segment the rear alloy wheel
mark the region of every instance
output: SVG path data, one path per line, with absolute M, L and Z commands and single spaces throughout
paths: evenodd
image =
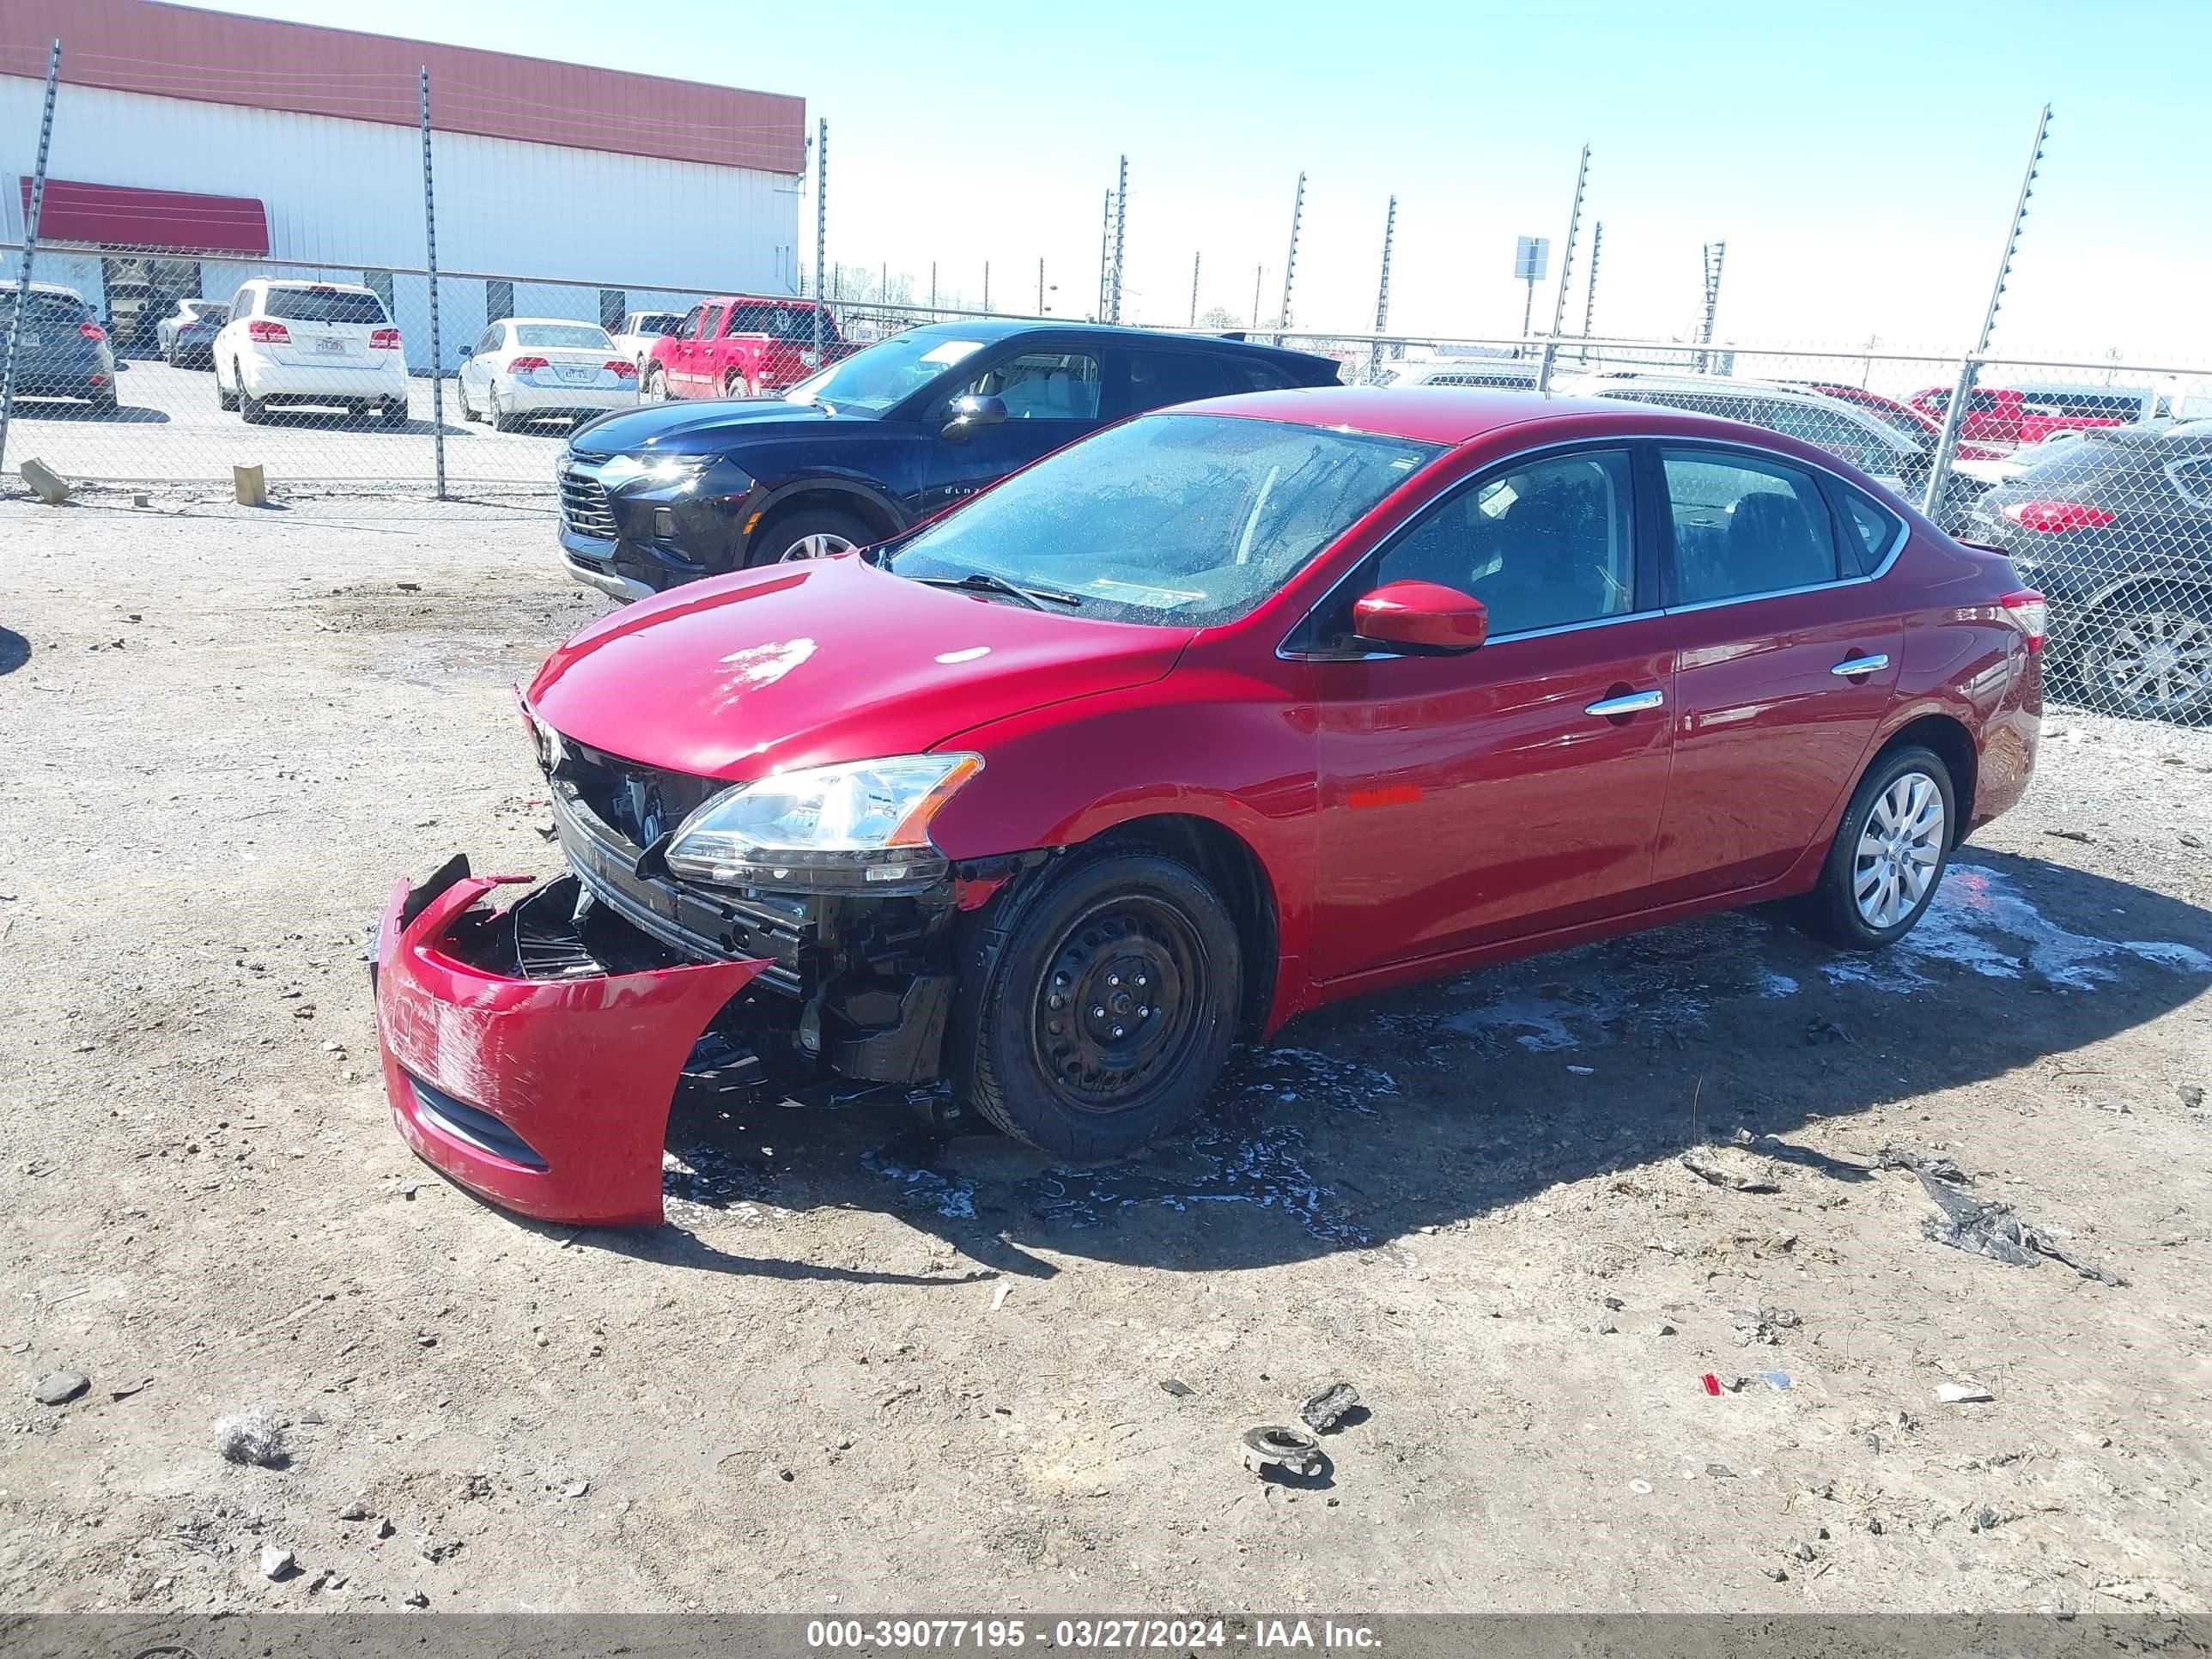
M 2094 612 L 2085 631 L 2085 659 L 2078 666 L 2087 702 L 2103 711 L 2170 721 L 2194 720 L 2212 712 L 2212 605 L 2203 605 L 2194 613 L 2175 609 L 2136 608 L 2124 601 Z
M 1226 906 L 1199 872 L 1174 859 L 1135 850 L 1083 859 L 1053 874 L 1013 916 L 991 973 L 963 988 L 963 1014 L 947 1054 L 966 1099 L 1005 1133 L 1061 1156 L 1082 1158 L 1119 1157 L 1174 1127 L 1200 1105 L 1220 1074 L 1233 1040 L 1243 979 L 1238 933 Z
M 1805 915 L 1813 930 L 1848 948 L 1875 949 L 1892 944 L 1910 931 L 1934 899 L 1957 832 L 1955 796 L 1948 769 L 1932 750 L 1915 745 L 1890 753 L 1866 775 L 1851 798 L 1816 885 L 1805 902 Z
M 748 563 L 763 564 L 829 557 L 867 544 L 878 538 L 857 519 L 833 509 L 807 509 L 771 524 L 756 556 Z
M 742 374 L 733 371 L 726 376 L 723 387 L 724 398 L 730 399 L 747 399 L 757 396 L 756 390 Z

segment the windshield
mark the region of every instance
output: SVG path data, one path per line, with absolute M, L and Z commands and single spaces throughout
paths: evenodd
M 879 414 L 983 346 L 984 342 L 934 330 L 915 330 L 864 349 L 792 387 L 785 400 L 798 404 L 825 403 L 839 409 Z
M 1200 414 L 1155 414 L 1115 427 L 1048 457 L 914 535 L 894 556 L 896 574 L 912 578 L 957 580 L 979 572 L 1012 583 L 1080 597 L 1085 617 L 1199 627 L 1237 619 L 1273 592 L 1308 560 L 1437 454 L 1439 446 L 1297 424 Z
M 569 348 L 592 350 L 611 349 L 612 341 L 604 330 L 593 325 L 520 323 L 514 325 L 517 344 L 523 347 L 542 348 Z
M 373 292 L 327 287 L 271 287 L 267 290 L 263 315 L 295 321 L 376 325 L 387 322 L 380 301 Z

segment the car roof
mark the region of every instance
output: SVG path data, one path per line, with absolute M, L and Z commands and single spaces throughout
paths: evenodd
M 258 277 L 249 280 L 248 285 L 258 285 L 267 288 L 296 289 L 314 291 L 333 291 L 370 295 L 374 296 L 376 291 L 362 284 L 331 282 L 304 278 Z
M 494 320 L 519 325 L 546 325 L 586 327 L 605 331 L 600 324 L 586 319 L 572 318 L 526 316 L 501 319 Z
M 1460 445 L 1494 430 L 1534 420 L 1571 415 L 1600 416 L 1618 422 L 1636 417 L 1617 400 L 1538 396 L 1516 389 L 1413 386 L 1318 386 L 1242 394 L 1179 406 L 1213 413 L 1335 428 L 1447 446 Z M 1665 410 L 1667 416 L 1682 416 L 1682 411 Z
M 1334 361 L 1325 356 L 1227 335 L 1153 330 L 1072 319 L 983 318 L 924 324 L 893 337 L 913 336 L 975 341 L 993 344 L 1027 334 L 1087 340 L 1103 340 L 1146 348 L 1191 349 L 1261 354 L 1276 359 L 1333 364 Z
M 84 303 L 82 292 L 66 285 L 33 281 L 28 286 L 28 291 L 33 294 L 65 296 L 80 303 Z M 0 291 L 11 294 L 15 290 L 13 283 L 5 285 Z

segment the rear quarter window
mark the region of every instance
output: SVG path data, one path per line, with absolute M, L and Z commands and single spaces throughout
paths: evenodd
M 1232 391 L 1261 392 L 1291 388 L 1300 384 L 1285 370 L 1270 362 L 1237 356 L 1222 357 L 1218 360 Z

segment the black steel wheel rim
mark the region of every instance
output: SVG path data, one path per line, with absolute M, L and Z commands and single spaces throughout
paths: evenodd
M 1185 1060 L 1202 1038 L 1210 998 L 1211 974 L 1194 926 L 1178 906 L 1146 896 L 1121 896 L 1095 903 L 1066 928 L 1048 953 L 1030 1008 L 1030 1049 L 1037 1069 L 1057 1099 L 1077 1111 L 1112 1115 L 1139 1109 L 1180 1075 Z

